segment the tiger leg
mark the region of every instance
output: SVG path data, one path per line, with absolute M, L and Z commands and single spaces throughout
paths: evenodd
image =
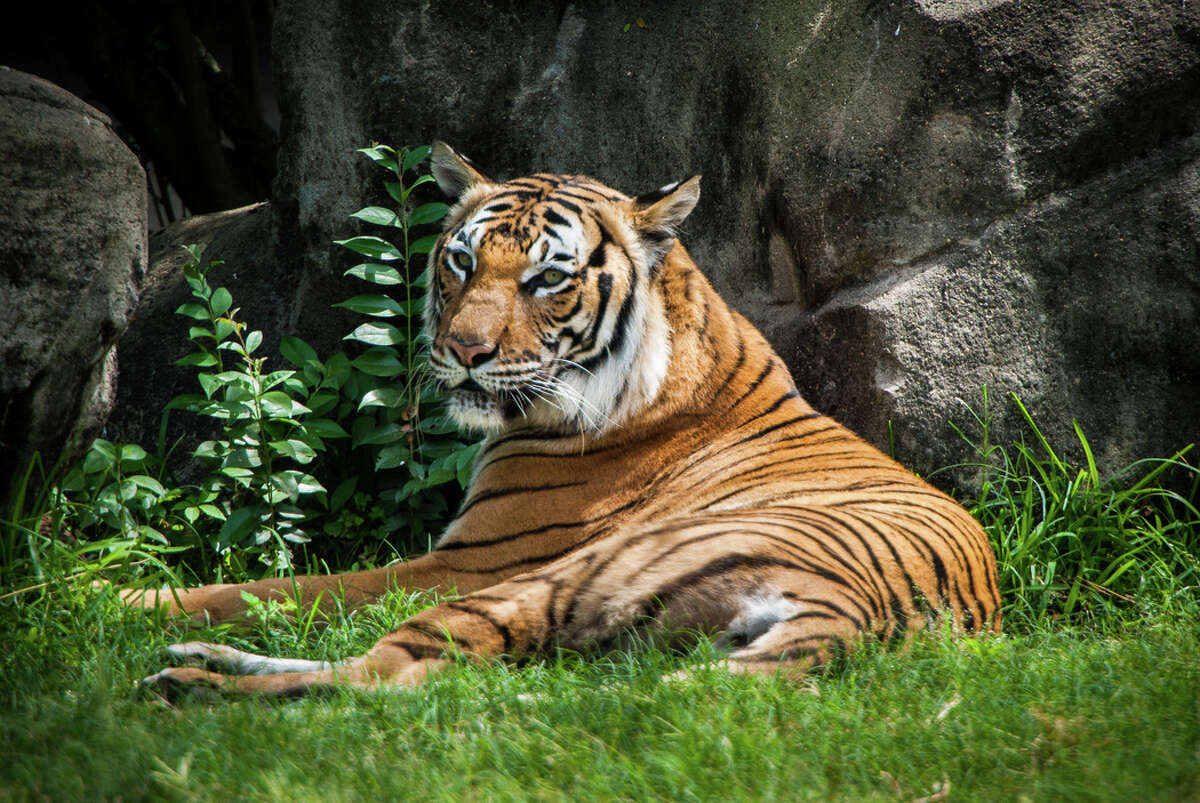
M 186 660 L 198 659 L 224 672 L 190 666 L 166 668 L 142 681 L 143 685 L 155 685 L 170 693 L 184 686 L 277 696 L 295 696 L 330 687 L 374 688 L 415 686 L 452 661 L 455 652 L 478 658 L 527 653 L 544 646 L 549 632 L 542 612 L 547 602 L 548 586 L 518 581 L 510 582 L 420 612 L 381 639 L 367 654 L 335 664 L 255 655 L 219 645 L 193 642 L 167 648 L 174 658 Z
M 283 671 L 253 674 L 224 674 L 197 667 L 170 667 L 142 680 L 141 686 L 156 686 L 170 697 L 178 691 L 187 688 L 211 689 L 229 693 L 259 694 L 271 696 L 301 696 L 320 690 L 340 687 L 370 689 L 386 686 L 409 686 L 418 684 L 431 672 L 448 662 L 444 660 L 411 662 L 391 671 L 372 662 L 369 656 L 361 656 L 328 668 L 299 671 Z M 289 662 L 293 659 L 269 659 L 258 656 L 250 656 L 257 662 Z
M 352 608 L 375 601 L 389 591 L 397 589 L 469 592 L 494 582 L 494 578 L 484 575 L 461 575 L 444 565 L 436 552 L 411 560 L 372 570 L 330 575 L 298 575 L 294 578 L 272 578 L 244 584 L 213 584 L 194 588 L 122 589 L 118 592 L 122 602 L 132 607 L 149 609 L 164 608 L 170 616 L 186 615 L 199 624 L 229 620 L 243 614 L 248 606 L 243 593 L 264 600 L 288 601 L 299 597 L 300 605 L 306 609 L 314 605 L 325 611 L 334 611 L 340 606 Z

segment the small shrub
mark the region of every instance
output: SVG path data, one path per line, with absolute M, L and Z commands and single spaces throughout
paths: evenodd
M 414 236 L 421 228 L 440 221 L 449 209 L 443 202 L 416 203 L 413 192 L 434 179 L 426 173 L 407 178 L 430 154 L 429 146 L 397 150 L 380 144 L 359 151 L 390 174 L 383 186 L 398 207 L 368 206 L 351 216 L 383 228 L 392 240 L 366 234 L 336 242 L 366 259 L 344 273 L 374 285 L 380 291 L 358 295 L 336 305 L 370 317 L 346 337 L 367 347 L 350 365 L 359 376 L 351 380 L 356 402 L 352 430 L 355 446 L 366 447 L 372 458 L 371 472 L 398 472 L 400 483 L 375 490 L 375 499 L 386 510 L 385 531 L 405 530 L 410 546 L 444 526 L 469 479 L 479 443 L 461 440 L 445 412 L 442 394 L 430 379 L 426 364 L 427 338 L 422 332 L 421 311 L 429 276 L 416 265 L 435 246 L 437 235 Z
M 62 481 L 61 515 L 71 529 L 89 538 L 111 538 L 136 548 L 194 549 L 188 562 L 202 578 L 231 574 L 236 579 L 257 575 L 255 560 L 276 574 L 291 571 L 294 547 L 301 546 L 307 559 L 332 557 L 339 568 L 356 560 L 376 561 L 392 552 L 387 539 L 399 535 L 405 547 L 422 547 L 444 525 L 469 478 L 477 446 L 461 441 L 443 410 L 442 396 L 426 375 L 420 313 L 425 283 L 416 263 L 433 248 L 437 234 L 416 235 L 443 217 L 449 207 L 441 203 L 417 203 L 412 192 L 433 177 L 415 172 L 430 153 L 429 147 L 399 150 L 377 144 L 361 151 L 392 174 L 384 186 L 398 207 L 367 206 L 352 217 L 390 229 L 393 242 L 374 236 L 351 237 L 338 243 L 368 259 L 345 272 L 379 289 L 336 304 L 371 318 L 345 337 L 360 347 L 353 357 L 339 351 L 323 361 L 303 339 L 283 336 L 279 353 L 293 368 L 272 370 L 260 349 L 264 336 L 241 321 L 229 290 L 209 284 L 210 268 L 201 265 L 199 249 L 192 245 L 185 276 L 195 298 L 176 311 L 191 320 L 188 336 L 196 349 L 177 363 L 195 368 L 202 392 L 174 398 L 164 413 L 182 409 L 218 420 L 221 435 L 200 445 L 192 456 L 209 470 L 198 485 L 175 487 L 164 475 L 164 444 L 153 457 L 138 445 L 117 445 L 98 438 L 84 458 Z

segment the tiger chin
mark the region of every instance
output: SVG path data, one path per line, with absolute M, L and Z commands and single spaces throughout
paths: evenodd
M 940 618 L 965 631 L 998 630 L 1001 617 L 994 556 L 984 532 L 962 507 L 802 400 L 783 362 L 754 327 L 722 301 L 675 237 L 677 229 L 699 201 L 699 177 L 631 197 L 584 176 L 544 174 L 497 182 L 447 145 L 437 142 L 432 150 L 432 176 L 454 203 L 430 258 L 424 326 L 431 342 L 430 367 L 446 392 L 449 412 L 462 427 L 487 434 L 462 506 L 429 554 L 366 572 L 152 592 L 124 592 L 129 604 L 164 607 L 202 622 L 234 618 L 245 611 L 244 593 L 262 598 L 300 596 L 305 605 L 361 605 L 392 589 L 437 589 L 462 595 L 407 619 L 366 654 L 335 663 L 252 655 L 217 644 L 190 642 L 169 648 L 175 658 L 205 665 L 166 668 L 144 682 L 164 687 L 200 686 L 286 696 L 329 686 L 417 686 L 457 654 L 512 657 L 612 643 L 628 631 L 715 633 L 730 672 L 803 672 L 865 636 L 898 640 Z

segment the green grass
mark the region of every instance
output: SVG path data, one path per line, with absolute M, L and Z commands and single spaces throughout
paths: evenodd
M 566 655 L 521 665 L 458 666 L 419 691 L 335 694 L 297 701 L 188 699 L 175 709 L 133 689 L 135 680 L 161 667 L 161 648 L 181 634 L 145 615 L 122 611 L 107 598 L 69 592 L 54 603 L 7 611 L 5 620 L 38 628 L 3 632 L 0 796 L 18 799 L 338 799 L 461 798 L 853 799 L 927 796 L 947 778 L 955 799 L 1189 799 L 1200 795 L 1200 618 L 1144 614 L 1105 631 L 1071 629 L 978 639 L 931 633 L 900 653 L 869 647 L 803 683 L 731 676 L 703 665 L 707 644 L 681 656 L 649 649 L 584 658 Z M 360 650 L 422 600 L 393 595 L 385 604 L 300 637 L 299 628 L 276 621 L 245 641 L 227 632 L 202 634 L 233 644 L 330 658 Z M 693 668 L 687 680 L 663 682 L 664 674 Z
M 57 542 L 34 533 L 32 514 L 0 533 L 0 800 L 122 800 L 599 799 L 946 799 L 963 800 L 1200 800 L 1200 530 L 1195 473 L 1184 454 L 1137 466 L 1106 482 L 1091 465 L 1072 467 L 1032 427 L 1030 444 L 990 447 L 984 425 L 982 493 L 972 508 L 996 544 L 1006 606 L 1004 635 L 973 639 L 943 632 L 925 634 L 900 651 L 869 644 L 801 682 L 733 676 L 705 665 L 714 649 L 704 640 L 684 654 L 644 647 L 591 657 L 562 654 L 522 664 L 460 664 L 417 691 L 339 692 L 295 701 L 187 698 L 174 707 L 135 687 L 136 680 L 161 668 L 166 644 L 195 637 L 273 654 L 332 659 L 361 653 L 395 624 L 432 601 L 427 595 L 390 595 L 383 603 L 321 623 L 266 608 L 251 630 L 185 631 L 157 616 L 124 610 L 110 591 L 90 589 L 90 581 L 119 550 Z M 684 669 L 686 679 L 663 681 Z

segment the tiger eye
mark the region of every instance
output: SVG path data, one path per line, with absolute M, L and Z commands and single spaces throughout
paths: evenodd
M 468 254 L 461 251 L 456 251 L 451 254 L 451 259 L 455 267 L 464 272 L 470 272 L 473 266 L 473 258 Z
M 542 272 L 539 277 L 545 285 L 550 286 L 555 285 L 563 281 L 567 275 L 564 271 L 552 268 Z

